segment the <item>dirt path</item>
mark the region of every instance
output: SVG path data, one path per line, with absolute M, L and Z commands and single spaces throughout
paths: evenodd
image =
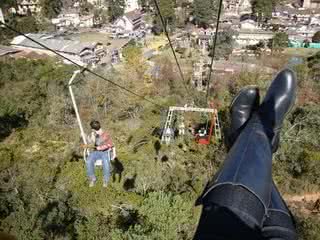
M 320 193 L 305 193 L 307 194 L 299 195 L 285 195 L 284 198 L 287 203 L 291 209 L 294 209 L 303 214 L 308 215 L 316 215 L 320 214 Z
M 298 195 L 285 195 L 284 198 L 286 202 L 309 202 L 311 201 L 316 202 L 319 198 L 320 200 L 320 193 L 306 193 L 308 194 Z

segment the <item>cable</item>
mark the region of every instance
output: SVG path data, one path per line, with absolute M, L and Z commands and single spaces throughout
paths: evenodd
M 161 108 L 165 108 L 165 107 L 144 97 L 110 80 L 94 72 L 88 68 L 84 67 L 72 60 L 66 57 L 52 49 L 41 43 L 31 38 L 25 34 L 13 28 L 7 24 L 1 21 L 0 20 L 0 24 L 1 24 L 10 30 L 18 34 L 23 36 L 33 42 L 37 44 L 47 50 L 64 59 L 79 67 L 82 71 L 86 71 L 97 77 L 114 85 L 123 90 L 139 98 L 152 104 Z
M 217 40 L 219 27 L 221 14 L 222 10 L 222 6 L 223 0 L 220 0 L 218 12 L 218 14 L 216 28 L 214 39 L 214 41 L 212 51 L 212 56 L 211 61 L 209 74 L 207 84 L 206 99 L 206 101 L 209 105 L 208 101 L 209 93 L 209 89 L 211 77 L 213 69 L 213 65 L 215 56 Z
M 177 64 L 181 79 L 184 86 L 189 94 L 190 96 L 189 90 L 186 85 L 185 79 L 181 69 L 181 67 L 179 63 L 175 52 L 173 46 L 172 42 L 169 36 L 163 16 L 162 16 L 160 8 L 158 4 L 157 0 L 154 0 L 155 5 L 161 21 L 164 31 L 169 43 L 171 49 L 175 59 L 176 63 Z

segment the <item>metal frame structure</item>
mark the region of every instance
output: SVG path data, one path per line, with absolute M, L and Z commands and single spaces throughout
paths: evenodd
M 172 122 L 174 114 L 174 112 L 178 111 L 183 112 L 198 112 L 209 113 L 213 114 L 213 121 L 211 125 L 209 136 L 209 140 L 205 142 L 200 142 L 198 143 L 205 144 L 209 144 L 212 133 L 213 126 L 215 129 L 215 138 L 217 139 L 221 139 L 221 132 L 217 109 L 211 108 L 207 108 L 185 107 L 177 107 L 173 106 L 169 108 L 169 109 L 166 121 L 161 139 L 161 142 L 166 144 L 169 145 L 172 139 L 174 134 L 172 131 Z
M 83 142 L 83 143 L 87 145 L 88 143 L 86 135 L 84 131 L 84 130 L 79 112 L 72 87 L 72 84 L 78 74 L 82 73 L 81 72 L 80 70 L 75 70 L 70 80 L 69 81 L 68 86 L 70 94 L 77 120 Z M 109 153 L 108 151 L 110 161 L 111 160 L 114 160 L 116 157 L 116 149 L 114 146 L 112 149 L 112 155 L 110 150 Z M 84 149 L 83 153 L 84 161 L 86 161 L 88 156 L 90 152 L 88 149 Z M 95 165 L 98 166 L 102 166 L 102 159 L 101 161 L 100 159 L 96 161 Z

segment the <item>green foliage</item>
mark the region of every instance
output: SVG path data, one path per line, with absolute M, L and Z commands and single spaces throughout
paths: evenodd
M 18 60 L 8 59 L 0 62 L 0 77 L 2 80 L 1 85 L 2 83 L 0 102 L 6 103 L 0 107 L 3 114 L 12 115 L 12 113 L 21 114 L 27 119 L 37 116 L 40 124 L 44 124 L 46 120 L 52 122 L 62 124 L 64 111 L 61 112 L 61 107 L 67 110 L 67 106 L 62 98 L 68 92 L 64 83 L 72 73 L 73 67 L 67 66 L 60 66 L 53 61 L 39 60 L 32 60 L 20 59 Z M 52 120 L 60 117 L 60 121 Z
M 39 31 L 40 27 L 40 26 L 36 19 L 32 16 L 16 17 L 16 16 L 12 14 L 7 17 L 7 24 L 14 28 L 15 29 L 23 33 L 35 33 Z M 0 35 L 0 44 L 3 44 L 8 45 L 12 40 L 12 38 L 16 36 L 16 33 L 6 28 L 1 28 Z
M 56 17 L 60 14 L 61 10 L 62 10 L 63 4 L 61 0 L 53 0 L 55 1 L 49 0 L 41 0 L 41 9 L 42 13 L 45 17 L 50 19 Z
M 191 209 L 192 202 L 185 199 L 178 195 L 168 194 L 161 192 L 156 192 L 154 193 L 150 193 L 144 200 L 139 208 L 138 213 L 141 219 L 143 219 L 141 223 L 135 224 L 126 231 L 121 231 L 117 230 L 112 232 L 112 239 L 164 239 L 168 239 L 172 240 L 177 239 L 191 239 L 193 232 L 189 230 L 194 228 L 195 221 Z
M 7 13 L 8 9 L 13 8 L 11 7 L 16 7 L 16 2 L 13 0 L 2 0 L 0 3 L 0 8 L 5 12 L 3 12 L 5 16 Z
M 83 15 L 87 15 L 91 13 L 92 13 L 92 12 L 94 8 L 94 7 L 91 3 L 86 0 L 82 1 L 80 3 L 80 13 Z
M 279 1 L 277 0 L 253 0 L 252 3 L 252 7 L 253 13 L 254 13 L 258 16 L 258 20 L 260 21 L 264 21 L 271 18 L 272 16 L 272 12 L 275 6 Z
M 318 218 L 316 217 L 311 217 L 313 216 L 304 219 L 300 218 L 298 222 L 299 230 L 300 234 L 300 238 L 298 239 L 305 240 L 311 239 L 316 240 L 320 240 L 320 223 Z
M 193 4 L 194 6 L 194 15 L 196 24 L 203 27 L 207 27 L 212 23 L 215 18 L 216 11 L 217 11 L 216 7 L 218 3 L 216 0 L 195 0 Z
M 312 38 L 312 42 L 315 43 L 319 43 L 320 41 L 320 31 L 316 32 Z
M 157 0 L 159 6 L 167 31 L 173 30 L 176 24 L 176 19 L 174 7 L 174 1 L 168 0 Z M 163 27 L 159 16 L 160 15 L 156 14 L 154 19 L 154 23 L 155 27 L 157 30 L 156 32 L 158 33 L 163 31 Z
M 273 50 L 280 50 L 284 48 L 288 47 L 288 41 L 289 43 L 288 34 L 283 32 L 279 32 L 274 35 L 274 36 L 269 42 L 268 46 Z
M 125 2 L 124 0 L 109 0 L 108 3 L 108 9 L 109 21 L 112 22 L 116 20 L 116 19 L 124 14 Z
M 150 136 L 156 126 L 160 126 L 160 115 L 161 111 L 148 103 L 142 103 L 134 98 L 130 98 L 112 86 L 102 83 L 88 76 L 74 87 L 85 128 L 93 116 L 98 117 L 110 132 L 117 147 L 117 156 L 124 169 L 121 181 L 110 182 L 107 188 L 102 188 L 102 172 L 100 168 L 95 169 L 99 182 L 92 188 L 88 188 L 84 163 L 78 147 L 79 141 L 79 132 L 75 124 L 70 105 L 66 84 L 74 69 L 51 60 L 6 59 L 0 62 L 0 120 L 12 122 L 13 117 L 21 116 L 29 121 L 28 128 L 17 129 L 0 144 L 0 184 L 1 188 L 0 203 L 0 230 L 13 234 L 19 239 L 50 239 L 54 240 L 67 239 L 147 239 L 192 239 L 199 218 L 200 208 L 194 208 L 194 202 L 201 193 L 205 184 L 220 167 L 226 156 L 226 149 L 219 143 L 207 146 L 197 145 L 191 136 L 177 139 L 175 144 L 168 146 L 160 145 L 158 138 Z M 281 147 L 275 156 L 273 172 L 276 182 L 285 193 L 313 190 L 319 190 L 320 148 L 319 132 L 320 126 L 320 109 L 318 105 L 308 103 L 297 107 L 288 117 L 282 129 Z M 216 97 L 224 100 L 219 112 L 222 126 L 227 126 L 231 98 L 242 86 L 254 84 L 264 91 L 271 78 L 262 72 L 250 72 L 244 71 L 237 75 L 232 76 L 233 83 L 224 83 L 215 87 Z M 183 101 L 176 97 L 184 95 L 178 90 L 183 88 L 176 79 L 170 57 L 157 58 L 161 71 L 161 80 L 154 86 L 160 93 L 150 95 L 154 101 L 166 105 L 181 105 Z M 317 239 L 319 224 L 318 220 L 303 216 L 298 222 L 301 239 Z M 298 76 L 305 82 L 316 80 L 308 78 L 308 65 L 297 66 Z M 109 76 L 121 84 L 128 84 L 129 80 L 112 71 Z M 140 84 L 132 84 L 133 88 L 141 92 L 145 90 Z M 204 120 L 206 116 L 189 118 L 195 122 Z M 300 91 L 305 84 L 299 83 Z M 138 49 L 130 49 L 134 54 Z M 121 118 L 119 114 L 123 114 L 127 117 Z
M 236 33 L 234 31 L 230 30 L 226 31 L 225 31 L 218 34 L 218 36 L 215 53 L 215 59 L 218 59 L 223 58 L 228 59 L 229 55 L 232 53 L 234 45 L 234 39 L 233 37 Z M 211 57 L 212 56 L 212 52 L 213 44 L 211 41 L 209 50 L 210 50 L 209 56 Z

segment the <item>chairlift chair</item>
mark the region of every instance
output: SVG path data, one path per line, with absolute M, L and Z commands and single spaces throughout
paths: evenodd
M 216 121 L 216 117 L 215 114 L 211 114 L 213 115 L 211 122 L 210 128 L 209 130 L 209 134 L 205 135 L 207 136 L 201 137 L 197 137 L 196 140 L 197 143 L 203 145 L 209 145 L 211 142 L 211 140 L 213 132 L 214 126 Z M 206 130 L 207 131 L 208 131 L 207 127 Z
M 80 129 L 82 139 L 84 144 L 88 145 L 88 139 L 89 139 L 85 134 L 81 120 L 81 119 L 77 105 L 75 99 L 72 87 L 72 83 L 78 74 L 79 74 L 82 72 L 79 70 L 76 71 L 75 70 L 69 82 L 69 90 L 71 97 L 73 105 L 74 110 L 77 118 L 78 125 Z M 114 147 L 108 151 L 110 161 L 113 161 L 116 157 L 116 148 Z M 84 149 L 83 153 L 83 157 L 86 162 L 88 157 L 90 153 L 90 150 L 86 149 Z M 102 166 L 102 160 L 100 159 L 95 162 L 95 166 Z

